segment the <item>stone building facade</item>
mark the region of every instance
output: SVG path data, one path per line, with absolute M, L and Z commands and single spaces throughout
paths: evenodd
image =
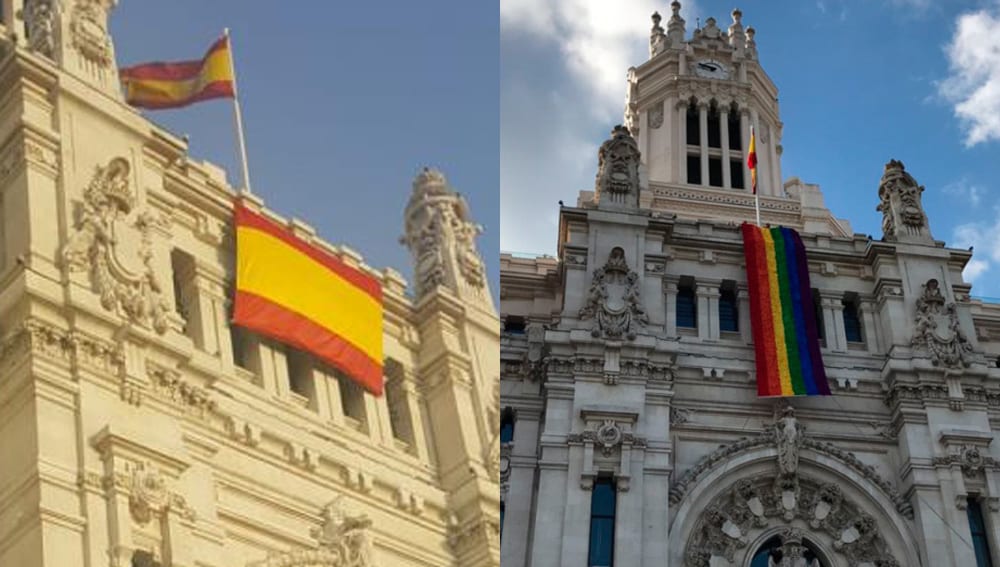
M 307 355 L 229 326 L 234 257 L 232 207 L 237 194 L 218 167 L 189 157 L 186 143 L 122 103 L 108 18 L 114 0 L 2 0 L 0 30 L 0 564 L 4 567 L 236 567 L 499 566 L 498 320 L 475 241 L 480 231 L 465 202 L 436 170 L 418 174 L 405 213 L 403 244 L 413 253 L 415 285 L 411 293 L 398 271 L 368 267 L 355 251 L 322 241 L 306 222 L 282 218 L 248 195 L 249 205 L 347 263 L 378 277 L 383 286 L 386 395 L 377 399 Z
M 825 208 L 819 186 L 780 177 L 781 127 L 776 90 L 759 63 L 754 30 L 743 25 L 739 10 L 725 31 L 711 17 L 689 36 L 676 1 L 665 29 L 654 14 L 649 60 L 629 70 L 625 121 L 600 148 L 594 189 L 559 211 L 558 257 L 501 256 L 502 560 L 504 567 L 615 566 L 972 567 L 1000 559 L 1000 448 L 991 444 L 1000 422 L 1000 306 L 973 299 L 961 273 L 973 254 L 934 239 L 918 182 L 894 159 L 872 177 L 871 205 L 883 214 L 883 232 L 878 238 L 857 234 Z M 806 244 L 824 362 L 835 395 L 829 397 L 758 399 L 740 223 L 754 221 L 754 202 L 744 164 L 751 124 L 757 132 L 762 222 L 798 229 Z

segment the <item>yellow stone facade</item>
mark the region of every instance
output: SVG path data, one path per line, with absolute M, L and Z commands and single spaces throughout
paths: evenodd
M 7 567 L 242 567 L 499 566 L 499 324 L 475 241 L 479 232 L 464 201 L 437 171 L 421 172 L 406 206 L 403 243 L 412 251 L 415 269 L 412 294 L 398 271 L 371 269 L 353 250 L 321 241 L 308 223 L 279 216 L 254 197 L 251 204 L 316 245 L 381 279 L 385 295 L 386 395 L 377 399 L 307 356 L 228 325 L 234 256 L 231 212 L 236 193 L 218 167 L 190 158 L 185 143 L 121 102 L 107 17 L 114 0 L 65 0 L 56 4 L 2 0 L 0 32 L 0 566 Z

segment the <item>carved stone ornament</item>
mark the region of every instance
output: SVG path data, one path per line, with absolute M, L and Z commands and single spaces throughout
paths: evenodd
M 810 478 L 802 478 L 795 493 L 790 493 L 766 476 L 739 479 L 731 489 L 722 493 L 706 508 L 686 546 L 684 567 L 704 567 L 716 564 L 712 559 L 717 558 L 738 564 L 749 553 L 748 544 L 771 526 L 788 526 L 778 534 L 782 541 L 782 560 L 768 563 L 772 567 L 814 567 L 817 563 L 806 562 L 803 557 L 804 541 L 812 533 L 822 533 L 833 540 L 833 547 L 851 567 L 866 565 L 900 567 L 899 562 L 889 554 L 888 548 L 878 529 L 875 519 L 843 495 L 838 484 L 820 482 Z M 811 529 L 792 527 L 787 524 L 798 519 Z
M 661 102 L 651 107 L 648 112 L 648 124 L 651 129 L 658 129 L 662 126 L 664 119 L 664 112 L 663 103 Z
M 475 239 L 483 232 L 483 227 L 473 222 L 466 201 L 450 188 L 444 175 L 436 170 L 425 168 L 413 181 L 413 191 L 407 209 L 406 233 L 399 241 L 408 246 L 415 259 L 415 275 L 418 296 L 428 293 L 435 288 L 449 283 L 448 270 L 449 260 L 455 264 L 455 269 L 463 282 L 473 288 L 483 289 L 486 281 L 484 263 L 476 248 Z
M 921 194 L 924 190 L 906 170 L 901 161 L 891 160 L 885 166 L 878 193 L 880 202 L 876 209 L 883 214 L 882 226 L 885 240 L 896 241 L 901 236 L 924 236 L 930 239 L 930 234 L 926 216 L 921 203 Z
M 322 525 L 312 530 L 311 534 L 316 540 L 318 546 L 314 549 L 303 549 L 280 553 L 271 553 L 266 560 L 250 562 L 247 567 L 376 567 L 373 558 L 371 538 L 369 532 L 372 522 L 364 515 L 349 516 L 343 511 L 339 497 L 321 510 Z
M 600 206 L 611 205 L 612 208 L 637 208 L 639 204 L 639 174 L 640 154 L 637 143 L 626 127 L 619 125 L 614 128 L 611 134 L 611 138 L 603 143 L 598 152 L 599 161 L 596 179 L 594 200 Z
M 624 116 L 624 123 L 632 137 L 638 137 L 640 129 L 639 122 L 638 101 L 639 95 L 637 79 L 635 68 L 630 68 L 628 72 L 628 86 Z
M 639 274 L 629 269 L 623 251 L 620 247 L 616 247 L 610 253 L 607 261 L 603 267 L 595 270 L 585 304 L 578 316 L 583 320 L 593 320 L 591 331 L 592 336 L 613 339 L 625 338 L 629 340 L 634 340 L 639 329 L 648 323 L 648 317 L 642 305 Z
M 961 327 L 955 302 L 946 303 L 936 279 L 930 279 L 922 286 L 923 290 L 916 303 L 917 311 L 914 336 L 911 342 L 912 346 L 924 348 L 928 351 L 933 365 L 956 369 L 968 367 L 972 361 L 972 347 Z
M 29 48 L 51 59 L 54 55 L 56 46 L 55 29 L 56 29 L 55 14 L 53 9 L 52 0 L 29 0 L 24 8 L 25 14 L 25 24 Z
M 987 469 L 995 471 L 1000 470 L 1000 461 L 991 456 L 982 454 L 984 449 L 973 445 L 961 445 L 956 447 L 951 453 L 946 456 L 935 457 L 933 460 L 933 465 L 943 466 L 958 465 L 966 476 L 973 478 L 979 476 L 983 471 Z
M 669 494 L 670 503 L 676 505 L 681 502 L 689 489 L 697 480 L 717 466 L 721 466 L 742 453 L 760 447 L 775 447 L 777 451 L 776 474 L 768 477 L 776 496 L 780 498 L 788 522 L 796 516 L 796 508 L 801 500 L 802 487 L 798 464 L 801 452 L 806 449 L 835 459 L 864 478 L 876 484 L 895 505 L 897 511 L 907 518 L 913 519 L 913 509 L 909 502 L 899 494 L 898 490 L 880 475 L 875 468 L 860 461 L 854 454 L 839 448 L 827 442 L 821 442 L 806 436 L 804 426 L 798 422 L 793 409 L 789 406 L 782 409 L 778 406 L 774 422 L 756 437 L 742 439 L 720 447 L 700 460 L 672 483 Z
M 156 515 L 163 511 L 170 500 L 170 494 L 167 488 L 166 481 L 155 468 L 138 467 L 132 471 L 129 503 L 130 511 L 134 519 L 141 524 L 147 523 Z
M 101 305 L 144 327 L 152 327 L 157 333 L 164 334 L 169 328 L 171 308 L 162 295 L 162 289 L 151 264 L 153 255 L 152 244 L 154 225 L 160 222 L 150 211 L 139 211 L 126 222 L 133 212 L 135 198 L 129 186 L 130 165 L 124 158 L 114 158 L 105 167 L 99 167 L 84 193 L 75 228 L 62 252 L 63 263 L 69 271 L 89 271 L 92 287 L 100 295 Z
M 114 0 L 76 0 L 72 3 L 70 29 L 73 47 L 85 58 L 101 67 L 107 67 L 111 64 L 112 54 L 110 37 L 107 28 L 108 10 L 113 6 Z
M 658 12 L 654 12 L 651 17 L 653 23 L 651 31 L 649 49 L 650 58 L 654 57 L 665 50 L 667 38 L 664 29 L 660 24 L 662 20 L 662 16 Z

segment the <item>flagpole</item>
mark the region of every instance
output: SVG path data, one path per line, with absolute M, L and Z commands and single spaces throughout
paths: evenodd
M 752 178 L 752 184 L 754 193 L 755 203 L 756 223 L 759 228 L 761 225 L 759 199 L 759 190 L 758 183 L 759 175 L 757 175 L 758 164 L 755 158 L 754 163 L 754 167 L 751 172 Z M 755 133 L 754 127 L 751 123 L 750 130 L 751 128 L 751 143 L 752 147 L 755 155 Z
M 233 92 L 234 114 L 235 123 L 239 145 L 242 169 L 243 190 L 248 194 L 252 194 L 249 175 L 247 154 L 244 130 L 241 110 L 238 93 L 237 78 L 235 68 L 234 58 L 229 28 L 225 28 L 224 33 L 229 51 L 229 59 L 232 77 L 233 77 Z

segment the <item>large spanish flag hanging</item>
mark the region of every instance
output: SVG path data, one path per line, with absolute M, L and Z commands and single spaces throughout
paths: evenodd
M 383 390 L 382 362 L 383 358 L 382 291 L 377 279 L 343 263 L 340 259 L 298 238 L 287 229 L 237 202 L 235 212 L 237 257 L 234 323 L 305 351 L 340 369 L 374 395 L 381 395 Z
M 805 248 L 797 231 L 783 227 L 763 228 L 744 222 L 742 228 L 750 301 L 751 325 L 755 349 L 758 390 L 758 396 L 831 395 L 820 352 L 817 325 L 809 280 Z
M 215 98 L 233 98 L 235 94 L 230 45 L 228 36 L 223 36 L 214 43 L 201 60 L 177 62 L 156 62 L 120 69 L 119 75 L 125 89 L 126 101 L 133 106 L 152 109 L 176 108 L 185 106 L 198 101 Z

